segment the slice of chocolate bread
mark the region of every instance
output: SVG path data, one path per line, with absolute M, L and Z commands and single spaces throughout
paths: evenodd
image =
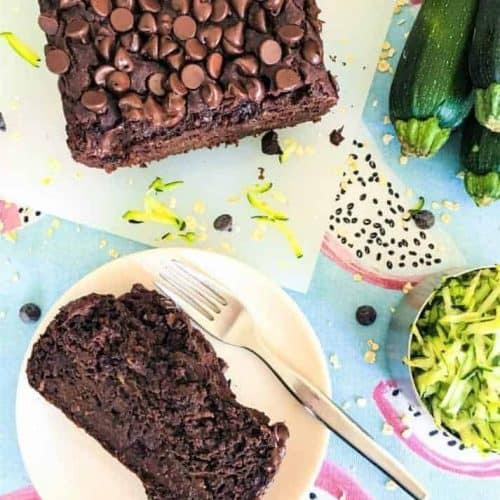
M 148 498 L 156 500 L 253 499 L 260 497 L 273 479 L 284 455 L 288 430 L 284 424 L 269 425 L 269 420 L 262 412 L 244 407 L 237 402 L 224 375 L 225 363 L 217 357 L 212 347 L 173 302 L 136 284 L 130 292 L 118 298 L 111 295 L 91 294 L 64 306 L 34 346 L 27 370 L 29 382 L 43 397 L 63 411 L 71 420 L 91 435 L 114 456 L 139 476 L 145 487 Z

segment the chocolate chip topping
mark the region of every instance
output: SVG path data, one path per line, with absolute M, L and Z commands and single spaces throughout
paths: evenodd
M 132 13 L 129 9 L 123 8 L 117 8 L 112 11 L 110 18 L 111 24 L 116 31 L 121 32 L 125 32 L 131 30 L 134 25 L 134 18 Z
M 282 50 L 280 44 L 274 40 L 270 39 L 267 39 L 260 45 L 259 50 L 259 56 L 263 63 L 268 65 L 272 65 L 277 64 L 281 60 L 282 54 Z
M 300 75 L 295 71 L 291 69 L 281 69 L 277 71 L 275 78 L 276 85 L 279 89 L 287 91 L 292 90 L 296 88 L 301 85 L 302 81 Z
M 192 17 L 185 15 L 176 18 L 173 25 L 173 30 L 176 37 L 181 40 L 187 40 L 195 36 L 197 27 L 196 23 Z
M 59 24 L 55 16 L 49 13 L 44 14 L 40 14 L 38 18 L 38 23 L 41 29 L 48 35 L 54 35 L 57 33 Z
M 84 93 L 81 98 L 82 105 L 89 110 L 99 114 L 103 113 L 107 110 L 108 102 L 105 92 L 97 90 L 89 90 Z
M 101 123 L 104 128 L 104 115 L 112 126 L 121 119 L 139 120 L 146 117 L 154 123 L 168 126 L 181 120 L 188 114 L 211 110 L 227 104 L 230 109 L 242 101 L 250 101 L 260 106 L 269 94 L 274 97 L 310 84 L 324 77 L 322 64 L 323 50 L 318 34 L 319 24 L 308 20 L 303 0 L 142 0 L 60 0 L 56 2 L 45 0 L 38 21 L 51 42 L 46 55 L 47 65 L 52 72 L 63 76 L 65 88 L 71 89 L 71 96 L 89 110 L 102 116 Z
M 185 66 L 181 74 L 181 79 L 184 84 L 187 88 L 191 90 L 195 90 L 199 88 L 203 82 L 205 75 L 203 69 L 199 66 L 195 64 L 190 64 Z
M 67 72 L 70 66 L 70 60 L 68 55 L 65 51 L 61 49 L 57 49 L 53 48 L 48 51 L 46 55 L 46 62 L 48 69 L 52 72 L 56 74 L 63 74 Z

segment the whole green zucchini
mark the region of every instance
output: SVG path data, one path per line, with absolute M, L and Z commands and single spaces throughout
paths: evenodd
M 400 59 L 391 88 L 390 97 L 390 115 L 402 146 L 402 153 L 408 156 L 429 157 L 435 154 L 447 141 L 453 129 L 460 125 L 468 114 L 473 104 L 472 85 L 468 72 L 468 52 L 473 31 L 478 0 L 426 0 L 421 8 Z
M 466 190 L 475 201 L 478 206 L 483 206 L 500 199 L 500 134 L 493 132 L 479 124 L 472 113 L 464 128 L 462 141 L 461 160 L 463 168 L 465 172 L 465 186 Z
M 483 125 L 495 132 L 500 132 L 500 0 L 479 0 L 479 4 L 474 33 L 469 60 L 470 72 L 475 90 L 475 111 L 477 120 Z

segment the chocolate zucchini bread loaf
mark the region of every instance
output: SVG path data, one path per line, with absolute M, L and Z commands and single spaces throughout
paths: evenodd
M 256 499 L 261 496 L 276 474 L 284 453 L 288 430 L 284 424 L 269 425 L 269 420 L 262 412 L 244 407 L 237 402 L 224 375 L 225 363 L 219 358 L 201 333 L 192 327 L 189 319 L 167 298 L 136 284 L 130 292 L 118 298 L 111 295 L 90 294 L 63 307 L 33 348 L 27 369 L 29 383 L 46 399 L 60 409 L 76 424 L 81 427 L 142 480 L 149 499 L 160 500 Z
M 46 62 L 49 69 L 60 76 L 59 85 L 67 124 L 68 144 L 75 159 L 87 165 L 112 171 L 118 167 L 136 165 L 193 149 L 237 142 L 240 138 L 274 128 L 292 126 L 305 121 L 317 120 L 337 102 L 336 83 L 324 67 L 319 12 L 315 0 L 40 0 L 39 26 L 47 35 Z

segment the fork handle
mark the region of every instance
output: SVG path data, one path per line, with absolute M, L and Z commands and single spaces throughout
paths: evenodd
M 259 346 L 257 354 L 271 369 L 298 400 L 334 433 L 393 480 L 412 497 L 419 500 L 428 498 L 428 494 L 415 478 L 396 460 L 384 449 L 375 442 L 373 438 L 337 406 L 330 398 L 273 354 Z

